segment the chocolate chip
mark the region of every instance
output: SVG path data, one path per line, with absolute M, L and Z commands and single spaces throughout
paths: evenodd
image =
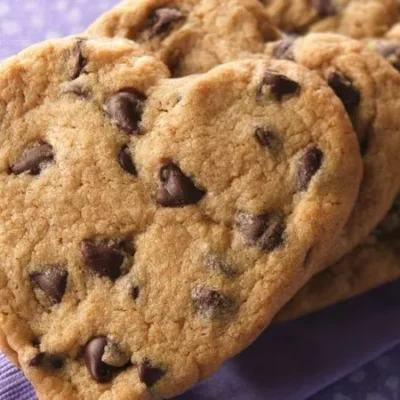
M 124 146 L 121 150 L 118 156 L 118 161 L 121 167 L 128 173 L 135 176 L 137 175 L 137 171 L 132 159 L 132 156 L 128 146 Z
M 276 153 L 282 148 L 282 144 L 278 136 L 271 130 L 267 128 L 262 128 L 260 127 L 255 130 L 255 135 L 256 139 L 260 145 L 269 149 L 272 153 Z
M 58 356 L 54 355 L 44 352 L 40 352 L 30 360 L 29 365 L 30 367 L 41 368 L 46 370 L 53 371 L 61 369 L 64 365 L 64 363 L 63 359 Z
M 162 185 L 157 194 L 157 202 L 164 207 L 181 207 L 186 205 L 195 204 L 201 200 L 206 192 L 198 188 L 190 178 L 185 175 L 177 165 L 169 161 L 160 168 L 159 177 L 162 183 Z
M 328 83 L 335 93 L 341 100 L 348 113 L 350 113 L 360 104 L 361 98 L 360 92 L 358 90 L 353 84 L 350 79 L 341 74 L 337 72 L 331 72 L 328 77 Z
M 128 366 L 130 365 L 130 357 L 127 353 L 123 352 L 117 344 L 103 336 L 92 338 L 86 345 L 84 351 L 84 358 L 87 369 L 93 378 L 100 383 L 106 383 L 111 381 L 114 375 L 124 370 Z
M 152 36 L 158 35 L 163 33 L 167 33 L 171 30 L 173 23 L 178 21 L 184 18 L 183 13 L 179 9 L 175 8 L 166 7 L 164 8 L 159 8 L 153 11 L 149 18 L 152 26 L 151 30 Z
M 49 268 L 42 272 L 35 272 L 30 274 L 30 278 L 34 286 L 44 293 L 52 303 L 56 304 L 61 302 L 66 290 L 68 276 L 68 272 L 64 269 L 58 266 L 54 266 Z
M 86 366 L 91 375 L 97 382 L 102 383 L 106 383 L 111 381 L 113 376 L 114 370 L 112 366 L 106 364 L 102 360 L 108 341 L 106 337 L 100 336 L 102 337 L 96 337 L 90 340 L 86 345 L 84 351 L 84 357 Z
M 145 96 L 132 89 L 128 89 L 119 92 L 109 97 L 104 104 L 104 110 L 108 117 L 122 130 L 129 134 L 138 134 L 140 130 L 140 126 L 142 115 Z
M 267 88 L 271 94 L 276 100 L 280 101 L 285 96 L 297 93 L 300 87 L 298 83 L 294 81 L 283 75 L 271 70 L 266 69 L 262 81 L 259 86 L 257 90 L 257 97 L 260 99 L 265 97 Z
M 236 218 L 236 224 L 246 243 L 251 246 L 260 248 L 262 251 L 267 253 L 272 251 L 282 244 L 285 227 L 282 217 L 278 214 L 268 213 L 257 215 L 250 215 L 243 212 L 239 212 Z
M 245 237 L 247 241 L 256 242 L 260 238 L 267 228 L 269 219 L 267 214 L 255 216 L 250 215 L 240 212 L 237 218 L 238 225 L 242 233 Z
M 307 190 L 311 181 L 313 177 L 320 168 L 322 164 L 323 160 L 323 154 L 321 150 L 314 146 L 310 146 L 306 151 L 299 161 L 297 171 L 296 188 L 298 192 L 302 192 Z
M 312 0 L 312 6 L 317 12 L 319 17 L 323 18 L 331 16 L 336 15 L 337 12 L 332 0 Z
M 165 373 L 166 372 L 159 368 L 152 366 L 151 362 L 148 360 L 144 360 L 143 362 L 138 365 L 138 372 L 140 381 L 146 385 L 147 387 L 151 387 L 155 385 L 165 374 Z
M 125 253 L 121 245 L 121 243 L 106 239 L 91 239 L 89 240 L 84 240 L 81 244 L 81 251 L 86 264 L 98 275 L 102 277 L 108 277 L 113 281 L 119 278 L 122 273 L 122 267 L 125 260 Z
M 220 257 L 215 254 L 207 254 L 205 257 L 204 262 L 208 269 L 214 272 L 222 274 L 226 276 L 227 277 L 232 278 L 236 276 L 237 275 L 237 271 L 235 267 L 221 259 Z
M 140 294 L 140 290 L 139 286 L 135 285 L 133 285 L 130 289 L 130 294 L 133 299 L 133 300 L 137 300 Z
M 40 141 L 36 143 L 31 147 L 25 150 L 22 155 L 14 164 L 9 167 L 9 172 L 17 175 L 22 173 L 27 172 L 32 175 L 38 175 L 46 163 L 53 161 L 55 156 L 52 146 L 45 142 Z
M 38 353 L 30 360 L 29 365 L 29 366 L 34 367 L 39 367 L 41 365 L 45 355 L 45 353 Z
M 273 56 L 277 59 L 287 60 L 291 61 L 295 61 L 294 50 L 293 52 L 294 44 L 294 40 L 291 40 L 287 39 L 285 40 L 281 40 L 275 47 L 273 51 Z
M 375 50 L 392 64 L 394 68 L 400 71 L 400 41 L 396 40 L 379 40 L 375 45 Z
M 119 242 L 120 250 L 130 256 L 134 256 L 136 252 L 136 248 L 135 243 L 131 240 L 126 240 Z
M 72 64 L 70 72 L 70 76 L 72 80 L 73 80 L 79 77 L 87 64 L 87 60 L 86 59 L 83 55 L 82 50 L 83 40 L 79 39 L 72 51 Z
M 235 307 L 234 302 L 229 298 L 223 295 L 217 291 L 205 288 L 197 288 L 193 289 L 191 295 L 194 307 L 197 312 L 204 317 L 211 319 L 219 319 L 226 316 L 234 311 Z

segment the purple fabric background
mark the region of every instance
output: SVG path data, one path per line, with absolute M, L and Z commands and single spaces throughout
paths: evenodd
M 400 281 L 358 298 L 296 321 L 269 329 L 247 350 L 229 362 L 211 379 L 199 385 L 187 394 L 180 396 L 179 400 L 400 400 Z M 116 0 L 0 0 L 0 59 L 14 54 L 30 44 L 49 38 L 81 32 L 95 18 L 116 3 Z M 30 386 L 19 371 L 12 367 L 0 352 L 0 400 L 34 400 L 35 396 Z

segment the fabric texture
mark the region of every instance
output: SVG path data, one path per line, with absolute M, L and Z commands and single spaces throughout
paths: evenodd
M 400 400 L 400 281 L 358 298 L 292 322 L 273 327 L 267 331 L 247 350 L 227 363 L 215 376 L 180 397 L 176 400 L 373 400 Z M 80 32 L 100 14 L 117 3 L 119 0 L 0 0 L 0 59 L 13 55 L 28 45 L 46 39 Z M 12 366 L 0 352 L 0 400 L 35 400 L 34 392 L 22 373 Z

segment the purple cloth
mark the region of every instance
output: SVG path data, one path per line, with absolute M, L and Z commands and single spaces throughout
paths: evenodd
M 187 394 L 180 396 L 178 400 L 370 400 L 400 400 L 400 283 L 394 283 L 364 296 L 290 323 L 269 329 L 247 350 L 226 364 L 214 377 L 199 385 Z M 0 59 L 14 54 L 30 44 L 47 38 L 79 33 L 100 14 L 115 4 L 118 0 L 0 0 Z M 21 373 L 10 365 L 0 352 L 0 400 L 20 400 L 35 399 L 33 391 Z

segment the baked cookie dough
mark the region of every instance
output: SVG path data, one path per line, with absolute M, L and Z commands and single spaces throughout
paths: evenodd
M 125 0 L 103 15 L 87 30 L 87 34 L 96 36 L 109 37 L 121 37 L 133 40 L 142 45 L 144 49 L 157 56 L 168 65 L 173 76 L 183 76 L 207 71 L 217 65 L 237 59 L 248 53 L 261 53 L 266 42 L 277 40 L 281 35 L 271 23 L 264 7 L 256 0 L 182 0 Z
M 334 32 L 343 34 L 357 39 L 383 36 L 399 19 L 399 7 L 396 0 L 259 0 L 265 4 L 266 10 L 273 23 L 285 32 L 289 33 L 304 34 L 308 32 Z
M 391 210 L 385 218 L 364 243 L 343 258 L 338 264 L 327 269 L 313 278 L 280 312 L 275 319 L 275 323 L 290 320 L 321 309 L 364 293 L 379 286 L 400 278 L 400 198 L 399 195 Z
M 390 208 L 399 190 L 400 178 L 398 171 L 400 164 L 400 101 L 398 94 L 400 90 L 400 74 L 384 59 L 361 42 L 335 34 L 312 34 L 293 40 L 288 39 L 274 44 L 267 45 L 267 53 L 281 59 L 290 59 L 320 74 L 327 82 L 341 100 L 351 119 L 359 141 L 364 164 L 364 174 L 357 203 L 339 239 L 333 247 L 327 258 L 326 265 L 332 265 L 363 241 L 383 218 Z
M 157 399 L 173 397 L 214 372 L 226 360 L 250 344 L 268 324 L 273 316 L 318 269 L 328 247 L 341 231 L 356 200 L 362 170 L 357 141 L 341 102 L 319 76 L 289 61 L 251 60 L 228 63 L 206 74 L 171 80 L 166 66 L 127 40 L 68 38 L 39 44 L 0 65 L 0 228 L 0 325 L 3 348 L 16 356 L 23 371 L 34 386 L 40 399 Z

